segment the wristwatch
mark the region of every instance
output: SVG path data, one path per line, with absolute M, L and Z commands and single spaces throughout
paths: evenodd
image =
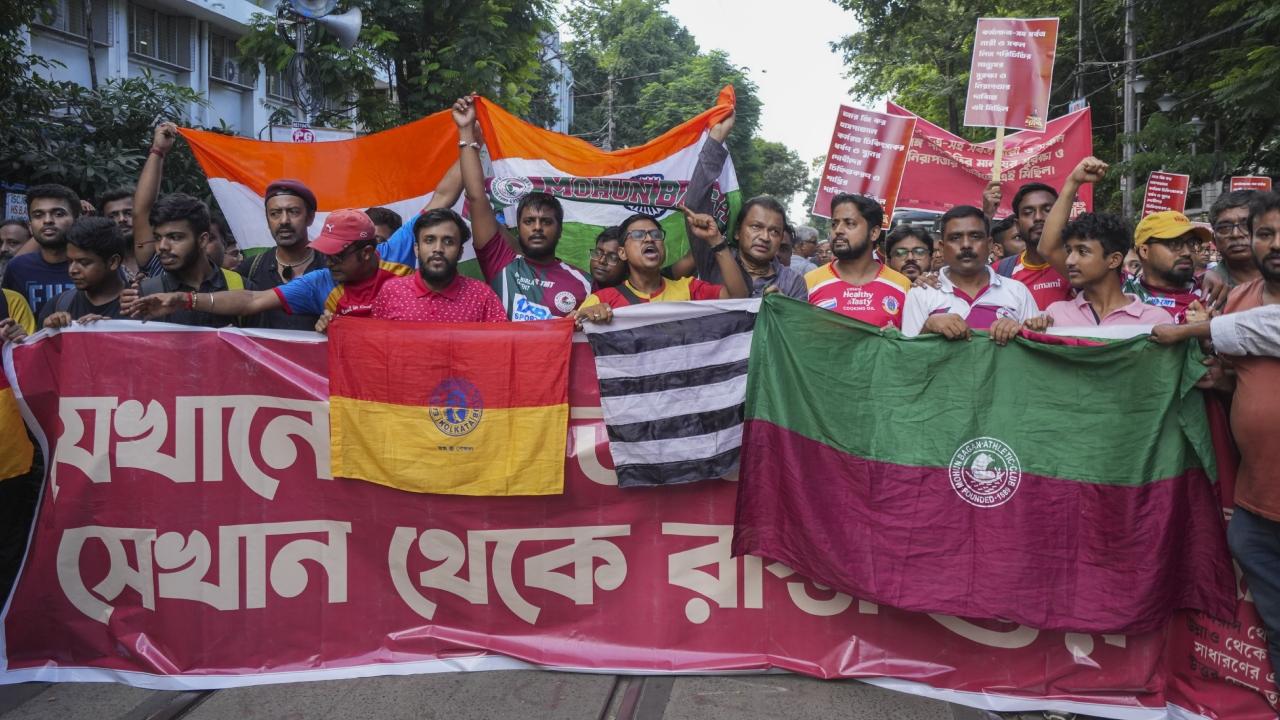
M 718 253 L 728 248 L 730 243 L 725 239 L 720 242 L 720 243 L 709 248 L 711 253 Z

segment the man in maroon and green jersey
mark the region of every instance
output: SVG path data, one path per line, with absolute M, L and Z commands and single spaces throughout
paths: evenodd
M 1054 268 L 1048 259 L 1041 254 L 1038 247 L 1045 223 L 1058 196 L 1058 192 L 1052 187 L 1043 183 L 1029 183 L 1021 186 L 1013 197 L 1012 205 L 1017 225 L 1017 233 L 1025 242 L 1026 248 L 1020 253 L 1003 258 L 995 267 L 997 274 L 1018 280 L 1030 290 L 1040 310 L 1044 310 L 1054 302 L 1069 299 L 1072 294 L 1070 285 L 1064 275 L 1065 268 Z
M 459 150 L 463 181 L 470 207 L 476 255 L 485 278 L 501 300 L 508 316 L 513 321 L 539 320 L 566 316 L 573 312 L 592 291 L 591 282 L 582 272 L 554 256 L 563 227 L 563 209 L 558 200 L 548 194 L 536 192 L 524 195 L 517 208 L 517 227 L 520 255 L 513 249 L 505 231 L 498 222 L 484 186 L 484 175 L 480 157 L 474 98 L 470 96 L 458 99 L 451 112 L 459 131 Z

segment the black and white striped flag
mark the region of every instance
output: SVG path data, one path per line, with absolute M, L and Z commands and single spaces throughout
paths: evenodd
M 610 324 L 586 324 L 584 328 L 595 357 L 603 414 L 620 487 L 674 484 L 721 477 L 736 470 L 741 442 L 748 359 L 759 299 L 639 304 L 616 310 Z

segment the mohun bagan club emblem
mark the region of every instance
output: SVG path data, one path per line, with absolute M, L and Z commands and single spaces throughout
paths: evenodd
M 956 493 L 967 502 L 978 507 L 994 507 L 1004 504 L 1016 493 L 1021 480 L 1021 467 L 1017 456 L 1009 445 L 999 440 L 989 437 L 981 437 L 966 442 L 954 453 L 949 466 L 949 480 Z

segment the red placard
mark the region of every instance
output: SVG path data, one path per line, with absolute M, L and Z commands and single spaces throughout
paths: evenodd
M 819 187 L 811 213 L 821 217 L 830 217 L 831 200 L 840 193 L 854 193 L 871 197 L 881 204 L 884 210 L 884 226 L 889 227 L 904 173 L 908 147 L 916 124 L 916 118 L 888 114 L 842 105 L 839 110 Z
M 1185 208 L 1190 179 L 1190 175 L 1162 172 L 1164 171 L 1152 171 L 1149 176 L 1145 190 L 1142 215 L 1144 217 L 1152 213 L 1169 210 L 1183 212 Z
M 1245 190 L 1252 190 L 1266 192 L 1272 190 L 1272 179 L 1267 176 L 1234 176 L 1230 178 L 1230 191 Z
M 1059 20 L 1055 18 L 1022 19 L 1012 18 L 979 18 L 977 22 L 966 102 L 964 125 L 970 126 L 1041 130 L 1046 127 Z
M 983 190 L 991 178 L 994 159 L 994 142 L 972 143 L 918 117 L 908 154 L 906 169 L 898 197 L 898 207 L 943 213 L 956 205 L 967 204 L 981 206 Z M 996 217 L 1010 215 L 1012 198 L 1021 185 L 1031 182 L 1044 182 L 1058 189 L 1080 159 L 1092 155 L 1091 108 L 1086 108 L 1051 120 L 1043 132 L 1024 131 L 1006 136 L 1001 176 L 1002 198 Z M 1082 212 L 1093 210 L 1093 185 L 1084 185 L 1078 194 Z M 891 102 L 887 108 L 892 114 L 915 117 L 909 111 Z

